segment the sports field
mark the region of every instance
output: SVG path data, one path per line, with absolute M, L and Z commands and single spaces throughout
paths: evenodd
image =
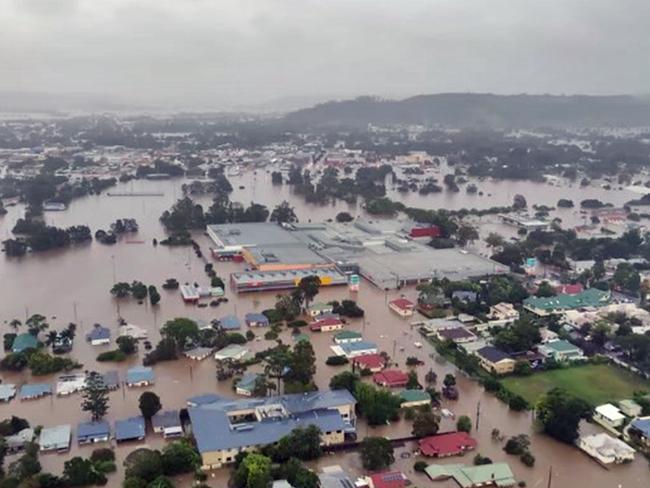
M 542 372 L 525 377 L 509 377 L 502 380 L 503 385 L 511 391 L 520 395 L 532 404 L 545 392 L 555 387 L 560 387 L 587 401 L 594 406 L 609 402 L 632 398 L 634 392 L 638 390 L 650 392 L 650 382 L 644 380 L 636 375 L 620 368 L 605 364 L 590 364 L 583 366 L 579 366 Z

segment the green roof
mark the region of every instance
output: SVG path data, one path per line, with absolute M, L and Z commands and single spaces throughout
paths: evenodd
M 305 341 L 310 342 L 310 338 L 309 335 L 302 333 L 294 336 L 293 335 L 293 340 L 296 342 Z
M 343 331 L 338 333 L 334 336 L 334 338 L 339 340 L 343 339 L 347 339 L 362 338 L 362 334 L 358 332 L 346 330 Z
M 309 307 L 310 310 L 318 311 L 319 310 L 330 309 L 333 307 L 332 306 L 326 303 L 320 302 L 316 302 L 312 304 Z
M 563 310 L 569 310 L 587 307 L 600 307 L 610 303 L 611 297 L 609 292 L 600 290 L 595 288 L 590 288 L 578 294 L 572 295 L 563 294 L 551 297 L 530 297 L 524 300 L 524 305 L 537 309 L 546 311 Z
M 31 348 L 35 348 L 38 346 L 38 342 L 37 338 L 33 335 L 29 333 L 23 333 L 16 336 L 12 344 L 12 351 L 16 353 L 21 352 L 27 349 Z
M 463 488 L 469 488 L 486 484 L 491 483 L 499 487 L 505 487 L 514 486 L 516 482 L 513 475 L 512 471 L 507 463 L 496 463 L 487 465 L 473 466 L 466 466 L 461 464 L 439 465 L 430 465 L 425 470 L 428 476 L 433 480 L 445 478 L 453 478 Z
M 432 399 L 429 393 L 423 390 L 411 389 L 400 391 L 399 395 L 403 402 L 410 402 L 429 401 Z
M 579 348 L 571 343 L 565 340 L 553 340 L 555 341 L 550 341 L 544 344 L 545 347 L 551 349 L 556 352 L 561 353 L 577 352 L 581 352 Z

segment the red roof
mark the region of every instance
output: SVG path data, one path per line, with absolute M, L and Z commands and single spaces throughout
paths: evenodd
M 437 457 L 451 456 L 460 454 L 467 450 L 474 449 L 477 445 L 477 441 L 464 432 L 451 432 L 423 438 L 419 442 L 419 447 L 421 452 L 424 456 Z
M 333 317 L 325 317 L 327 318 L 320 319 L 310 323 L 309 327 L 313 331 L 319 330 L 323 327 L 330 326 L 337 326 L 342 324 L 342 321 L 340 319 Z
M 404 386 L 408 381 L 408 375 L 400 370 L 393 369 L 389 369 L 374 374 L 373 379 L 376 383 L 391 386 Z
M 352 360 L 356 363 L 362 368 L 373 369 L 383 368 L 385 365 L 385 361 L 383 357 L 379 354 L 366 354 L 357 357 Z
M 415 305 L 415 304 L 409 300 L 405 298 L 400 298 L 390 301 L 389 304 L 398 308 L 407 310 L 409 309 L 413 309 Z
M 398 471 L 389 471 L 391 472 L 386 472 L 374 474 L 369 476 L 373 488 L 404 488 L 406 485 L 406 478 L 402 472 Z
M 573 295 L 578 294 L 584 291 L 583 285 L 579 283 L 574 284 L 569 284 L 561 285 L 555 288 L 555 292 L 558 294 L 562 294 Z

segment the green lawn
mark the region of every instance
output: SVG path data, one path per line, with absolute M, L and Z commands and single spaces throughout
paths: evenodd
M 650 391 L 650 383 L 635 375 L 618 367 L 605 364 L 589 364 L 591 365 L 580 366 L 537 373 L 527 377 L 509 377 L 502 380 L 503 386 L 522 396 L 533 405 L 543 393 L 555 387 L 563 388 L 595 406 L 632 397 L 634 391 L 639 390 Z

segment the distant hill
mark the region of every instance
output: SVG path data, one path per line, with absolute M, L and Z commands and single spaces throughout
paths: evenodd
M 365 127 L 369 124 L 413 124 L 440 125 L 462 128 L 470 127 L 519 128 L 557 127 L 650 126 L 650 99 L 631 96 L 589 96 L 515 95 L 507 96 L 487 94 L 447 94 L 421 95 L 399 100 L 385 100 L 369 97 L 363 97 L 351 100 L 328 102 L 287 114 L 283 120 L 291 127 Z

